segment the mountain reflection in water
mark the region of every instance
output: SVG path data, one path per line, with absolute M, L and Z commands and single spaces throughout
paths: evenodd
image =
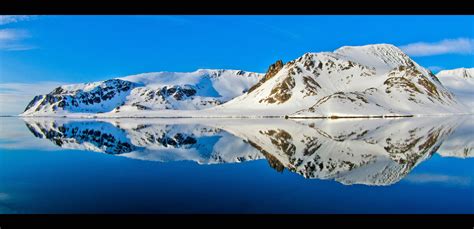
M 288 120 L 278 119 L 140 119 L 75 120 L 65 119 L 28 118 L 24 119 L 27 127 L 36 137 L 46 139 L 63 148 L 101 152 L 135 159 L 164 162 L 188 160 L 201 164 L 236 163 L 254 160 L 266 159 L 271 167 L 280 172 L 286 169 L 311 179 L 332 179 L 344 184 L 389 185 L 398 182 L 419 164 L 437 152 L 443 156 L 472 157 L 474 152 L 473 135 L 469 130 L 474 127 L 472 118 L 463 116 L 447 116 L 449 117 L 385 119 L 339 119 L 335 120 L 321 119 Z

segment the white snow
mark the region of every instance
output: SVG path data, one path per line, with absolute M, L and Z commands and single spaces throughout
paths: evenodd
M 200 89 L 198 96 L 219 97 L 223 100 L 228 100 L 240 95 L 246 90 L 259 81 L 262 74 L 242 71 L 240 70 L 227 70 L 221 69 L 217 70 L 211 69 L 200 69 L 193 72 L 162 72 L 146 73 L 118 78 L 120 79 L 140 84 L 147 88 L 158 89 L 164 86 L 173 86 L 177 85 L 181 86 L 188 85 L 196 85 L 196 87 Z
M 471 113 L 474 113 L 474 68 L 458 68 L 460 69 L 446 70 L 440 71 L 437 76 L 444 86 L 454 93 L 454 94 L 458 100 L 466 105 Z

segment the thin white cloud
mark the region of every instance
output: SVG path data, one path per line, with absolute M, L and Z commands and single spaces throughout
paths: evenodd
M 17 51 L 33 49 L 35 48 L 35 46 L 24 44 L 23 41 L 28 38 L 32 36 L 30 34 L 27 30 L 19 29 L 0 29 L 0 50 L 13 51 Z
M 424 42 L 419 42 L 400 46 L 400 49 L 404 51 L 407 54 L 413 56 L 429 56 L 447 54 L 470 54 L 474 53 L 474 39 L 468 38 L 458 38 L 456 39 L 447 39 L 437 42 L 430 43 Z
M 16 15 L 0 15 L 0 25 L 5 25 L 7 24 L 14 23 L 22 21 L 26 21 L 30 20 L 36 16 L 32 16 Z
M 25 44 L 5 44 L 1 45 L 0 43 L 0 50 L 11 51 L 23 51 L 35 49 L 37 48 L 37 46 Z
M 13 115 L 22 113 L 27 105 L 36 95 L 49 93 L 55 88 L 61 85 L 63 85 L 66 83 L 58 82 L 40 82 L 36 83 L 0 83 L 0 115 Z
M 453 176 L 449 175 L 435 174 L 412 174 L 407 176 L 404 180 L 413 183 L 441 183 L 459 185 L 467 186 L 471 184 L 471 179 L 467 177 Z
M 21 39 L 27 38 L 30 36 L 29 34 L 26 30 L 18 29 L 1 29 L 0 32 L 0 42 L 5 41 L 13 41 Z

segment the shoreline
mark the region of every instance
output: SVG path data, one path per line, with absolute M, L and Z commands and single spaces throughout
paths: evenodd
M 242 115 L 216 116 L 99 116 L 91 114 L 92 115 L 37 115 L 33 116 L 11 115 L 0 115 L 0 117 L 4 117 L 33 118 L 45 118 L 68 119 L 290 119 L 294 120 L 303 119 L 384 119 L 405 118 L 428 117 L 458 116 L 469 115 L 474 115 L 474 113 L 448 113 L 444 114 L 404 114 L 396 115 L 392 114 L 384 115 L 347 115 L 341 116 L 337 115 L 323 116 L 301 116 L 281 115 L 273 116 L 269 115 L 255 116 Z

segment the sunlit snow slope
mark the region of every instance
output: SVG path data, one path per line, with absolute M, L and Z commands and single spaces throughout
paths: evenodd
M 449 70 L 445 70 L 438 72 L 437 76 L 443 84 L 447 88 L 453 93 L 454 93 L 456 98 L 462 103 L 468 106 L 470 112 L 474 114 L 474 68 L 458 68 L 460 69 Z
M 236 114 L 239 110 L 248 114 L 269 115 L 298 117 L 359 116 L 402 115 L 428 114 L 465 113 L 467 109 L 455 99 L 450 92 L 444 87 L 433 73 L 417 64 L 399 49 L 394 46 L 385 44 L 351 47 L 343 47 L 333 52 L 319 53 L 307 53 L 300 57 L 281 66 L 278 72 L 266 76 L 261 84 L 249 92 L 213 109 Z

